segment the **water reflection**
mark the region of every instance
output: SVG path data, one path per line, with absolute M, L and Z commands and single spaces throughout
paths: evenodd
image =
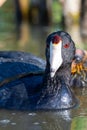
M 75 93 L 79 100 L 79 105 L 78 109 L 72 111 L 73 115 L 74 116 L 79 117 L 80 116 L 84 116 L 82 117 L 87 116 L 87 88 L 85 87 L 86 88 L 82 87 L 84 88 L 75 88 Z
M 23 35 L 22 33 L 20 39 L 17 40 L 16 38 L 16 34 L 14 33 L 8 32 L 6 33 L 6 31 L 2 37 L 2 40 L 0 42 L 0 50 L 18 50 L 32 53 L 36 55 L 44 58 L 45 56 L 45 44 L 47 35 L 51 32 L 52 28 L 48 27 L 41 27 L 35 26 L 27 27 L 27 25 L 23 25 L 24 30 Z M 0 34 L 0 37 L 1 40 L 1 36 Z M 3 33 L 0 33 L 1 34 L 2 34 Z M 6 36 L 4 35 L 6 34 Z
M 66 130 L 64 129 L 70 130 L 71 121 L 70 112 L 71 111 L 66 110 L 68 111 L 54 112 L 38 112 L 34 113 L 33 111 L 33 113 L 29 112 L 23 112 L 11 111 L 1 110 L 0 119 L 0 128 L 3 130 L 5 128 L 11 130 L 16 130 L 14 129 L 19 130 L 19 129 L 24 130 L 30 130 L 28 129 L 33 130 Z

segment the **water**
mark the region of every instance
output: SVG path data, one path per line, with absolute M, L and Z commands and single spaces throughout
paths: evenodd
M 22 111 L 13 111 L 1 109 L 0 112 L 0 130 L 72 130 L 72 124 L 75 117 L 77 117 L 77 119 L 85 117 L 87 118 L 87 88 L 81 88 L 83 89 L 77 88 L 79 89 L 75 89 L 75 93 L 79 100 L 79 105 L 77 108 L 63 111 L 40 111 L 36 112 Z M 15 30 L 14 32 L 15 27 L 13 22 L 9 22 L 9 14 L 6 18 L 2 16 L 0 20 L 0 50 L 16 50 L 21 51 L 30 52 L 40 57 L 45 58 L 45 41 L 48 34 L 54 30 L 58 30 L 53 27 L 43 27 L 31 26 L 27 28 L 27 25 L 23 25 L 23 26 L 22 30 L 25 26 L 25 29 L 24 34 L 26 34 L 26 35 L 20 34 L 24 37 L 21 37 L 18 41 L 16 38 L 17 36 Z M 6 12 L 5 11 L 5 16 L 6 16 Z M 83 130 L 85 130 L 84 127 Z M 27 34 L 28 31 L 28 36 Z
M 87 90 L 85 87 L 85 90 L 77 89 L 75 92 L 77 96 L 80 100 L 80 103 L 78 107 L 73 109 L 61 111 L 39 111 L 35 112 L 25 111 L 4 110 L 0 110 L 0 130 L 16 130 L 14 129 L 19 130 L 19 129 L 24 130 L 71 130 L 71 126 L 74 118 L 77 117 L 78 119 L 83 117 L 87 117 Z
M 23 112 L 9 111 L 1 110 L 2 115 L 1 113 L 0 116 L 0 129 L 2 130 L 6 129 L 7 130 L 16 130 L 14 129 L 19 130 L 19 129 L 24 130 L 58 130 L 56 129 L 61 130 L 65 129 L 63 128 L 67 128 L 67 130 L 69 130 L 71 121 L 70 112 L 71 111 L 67 111 L 60 113 L 62 112 L 38 112 L 34 113 L 28 112 Z M 4 116 L 3 114 L 4 112 Z

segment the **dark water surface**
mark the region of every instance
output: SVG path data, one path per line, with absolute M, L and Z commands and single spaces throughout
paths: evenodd
M 79 89 L 75 89 L 75 93 L 79 100 L 79 105 L 77 108 L 63 111 L 42 112 L 42 111 L 35 112 L 23 111 L 18 111 L 2 110 L 1 108 L 0 113 L 0 130 L 78 130 L 74 128 L 79 124 L 74 124 L 76 123 L 75 121 L 73 126 L 73 122 L 76 117 L 77 121 L 79 118 L 84 118 L 84 116 L 87 120 L 87 88 L 77 88 Z M 40 57 L 45 58 L 45 41 L 48 34 L 54 30 L 54 31 L 58 30 L 59 27 L 35 27 L 37 26 L 29 27 L 27 29 L 27 25 L 23 25 L 23 29 L 24 31 L 19 40 L 16 39 L 17 35 L 16 33 L 14 24 L 11 22 L 9 22 L 9 17 L 8 15 L 7 19 L 2 16 L 0 20 L 0 50 L 19 50 L 27 52 L 30 52 Z M 86 127 L 85 129 L 83 124 L 83 129 L 80 130 L 87 130 L 87 129 Z M 4 15 L 6 16 L 6 12 Z

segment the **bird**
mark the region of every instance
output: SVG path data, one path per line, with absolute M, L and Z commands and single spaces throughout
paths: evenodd
M 46 49 L 45 53 L 46 57 L 46 61 L 43 60 L 29 53 L 24 52 L 10 51 L 1 51 L 0 54 L 0 108 L 10 109 L 23 110 L 64 110 L 73 108 L 78 104 L 78 100 L 75 95 L 70 85 L 71 75 L 71 65 L 73 60 L 75 56 L 75 52 L 76 48 L 75 49 L 75 44 L 71 37 L 67 32 L 61 31 L 56 31 L 49 34 L 46 40 Z
M 81 87 L 82 88 L 87 86 L 87 51 L 85 50 L 80 49 L 76 49 L 74 60 L 72 61 L 71 70 L 72 75 L 71 82 L 71 86 L 77 87 Z

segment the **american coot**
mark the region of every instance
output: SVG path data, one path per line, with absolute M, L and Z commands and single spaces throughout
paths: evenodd
M 80 87 L 82 87 L 87 86 L 87 51 L 79 49 L 76 49 L 75 57 L 72 63 L 71 68 L 72 77 L 71 80 L 71 86 Z
M 0 52 L 0 107 L 3 108 L 13 109 L 24 110 L 50 110 L 67 109 L 72 108 L 77 104 L 77 100 L 74 95 L 70 87 L 71 73 L 71 64 L 75 54 L 75 46 L 73 41 L 68 33 L 61 31 L 56 31 L 58 32 L 54 32 L 47 37 L 46 44 L 46 69 L 45 66 L 45 61 L 32 55 L 28 53 L 20 52 Z

